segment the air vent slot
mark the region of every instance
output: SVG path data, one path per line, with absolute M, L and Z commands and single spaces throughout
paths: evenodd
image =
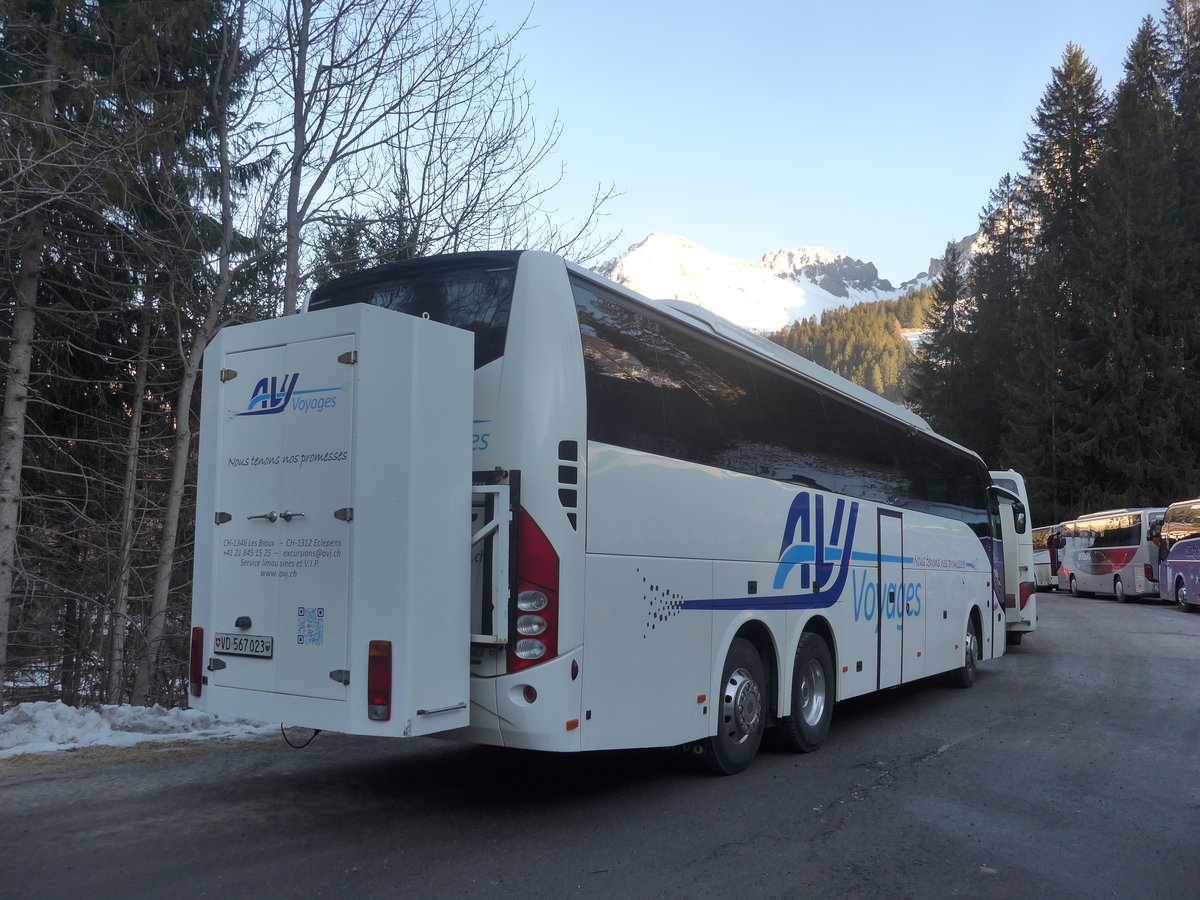
M 557 479 L 559 486 L 558 496 L 561 504 L 566 511 L 568 520 L 573 530 L 578 530 L 578 497 L 579 473 L 578 442 L 571 440 L 559 441 L 558 450 L 559 463 Z

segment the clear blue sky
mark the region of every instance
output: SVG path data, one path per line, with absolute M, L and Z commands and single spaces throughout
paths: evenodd
M 513 28 L 530 10 L 530 27 L 516 42 L 533 89 L 535 117 L 547 121 L 557 113 L 565 130 L 558 148 L 569 182 L 556 203 L 561 219 L 578 216 L 585 196 L 596 183 L 613 184 L 624 194 L 609 204 L 606 231 L 622 233 L 610 256 L 655 231 L 681 236 L 722 255 L 754 262 L 767 250 L 798 246 L 822 247 L 876 262 L 882 276 L 898 283 L 922 271 L 949 241 L 973 232 L 989 192 L 1004 173 L 1023 171 L 1020 155 L 1035 109 L 1069 41 L 1081 45 L 1110 93 L 1121 78 L 1126 51 L 1145 15 L 1160 16 L 1163 0 L 1027 0 L 939 2 L 935 0 L 791 0 L 488 0 L 485 11 L 502 28 Z

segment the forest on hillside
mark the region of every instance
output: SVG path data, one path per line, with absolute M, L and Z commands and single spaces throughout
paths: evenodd
M 898 299 L 866 302 L 826 311 L 819 317 L 807 317 L 768 335 L 770 339 L 796 353 L 894 402 L 903 403 L 907 395 L 910 367 L 914 357 L 912 343 L 905 333 L 925 329 L 931 288 L 916 289 Z

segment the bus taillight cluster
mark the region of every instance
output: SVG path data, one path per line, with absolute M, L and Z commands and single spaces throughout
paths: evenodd
M 507 671 L 511 673 L 558 656 L 559 557 L 541 529 L 528 513 L 521 509 L 519 520 L 518 541 L 517 592 L 514 629 L 507 656 Z

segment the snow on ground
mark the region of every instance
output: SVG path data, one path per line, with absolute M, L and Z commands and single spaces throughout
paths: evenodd
M 123 747 L 145 742 L 160 742 L 250 736 L 279 730 L 279 723 L 268 724 L 217 716 L 191 709 L 167 709 L 162 707 L 100 706 L 89 708 L 74 708 L 56 701 L 19 704 L 0 716 L 0 760 L 21 754 L 43 753 L 87 747 Z

